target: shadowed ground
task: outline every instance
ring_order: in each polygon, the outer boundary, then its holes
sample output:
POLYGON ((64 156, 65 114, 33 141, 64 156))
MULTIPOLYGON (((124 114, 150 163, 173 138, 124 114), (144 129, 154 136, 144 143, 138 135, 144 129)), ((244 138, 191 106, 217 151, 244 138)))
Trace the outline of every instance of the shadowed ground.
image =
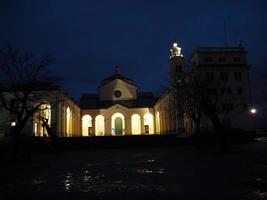
POLYGON ((232 151, 227 154, 221 154, 216 147, 210 145, 202 147, 201 149, 196 151, 194 146, 190 145, 185 145, 168 147, 164 146, 145 148, 116 148, 77 150, 66 150, 58 153, 40 152, 25 154, 23 158, 17 163, 13 164, 2 162, 0 169, 0 199, 84 199, 182 199, 210 199, 223 200, 251 199, 255 200, 260 199, 267 199, 267 145, 266 141, 255 141, 248 144, 239 145, 237 144, 233 145, 232 151))

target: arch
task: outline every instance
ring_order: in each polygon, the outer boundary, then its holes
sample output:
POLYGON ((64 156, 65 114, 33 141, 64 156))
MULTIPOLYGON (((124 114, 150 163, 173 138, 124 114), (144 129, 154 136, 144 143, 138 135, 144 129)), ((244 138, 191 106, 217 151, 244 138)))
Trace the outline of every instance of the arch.
POLYGON ((101 115, 97 115, 95 119, 95 135, 98 136, 104 136, 105 132, 105 125, 104 116, 101 115))
POLYGON ((111 118, 112 128, 112 135, 124 135, 125 133, 125 118, 123 114, 121 113, 114 113, 111 118))
POLYGON ((68 137, 71 136, 72 130, 72 122, 71 124, 72 120, 72 112, 69 106, 68 108, 67 106, 66 111, 66 133, 68 137))
POLYGON ((132 131, 132 135, 137 135, 141 134, 141 119, 139 115, 137 114, 133 114, 131 118, 132 131))
POLYGON ((82 136, 90 136, 92 133, 92 117, 88 114, 87 114, 83 116, 82 119, 82 136))
POLYGON ((48 103, 44 103, 40 105, 37 112, 34 114, 33 121, 33 131, 35 136, 47 136, 47 131, 45 127, 44 123, 50 127, 51 127, 51 105, 48 103))
POLYGON ((154 124, 153 115, 151 113, 147 113, 144 115, 144 119, 145 133, 148 134, 153 134, 154 132, 154 124))

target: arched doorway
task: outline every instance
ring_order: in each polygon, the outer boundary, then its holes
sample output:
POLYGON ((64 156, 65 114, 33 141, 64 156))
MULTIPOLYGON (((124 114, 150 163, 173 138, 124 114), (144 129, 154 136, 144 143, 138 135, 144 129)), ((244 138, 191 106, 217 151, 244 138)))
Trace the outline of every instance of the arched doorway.
POLYGON ((159 133, 160 133, 161 129, 160 131, 160 114, 158 110, 156 113, 156 132, 159 133))
POLYGON ((112 135, 124 135, 125 133, 125 118, 123 114, 119 113, 116 113, 112 115, 112 135))
POLYGON ((71 107, 67 107, 66 110, 66 131, 67 137, 70 137, 72 132, 72 112, 70 108, 71 107))
POLYGON ((89 115, 84 115, 82 118, 82 136, 88 136, 92 135, 92 117, 89 115))
POLYGON ((131 118, 132 134, 133 135, 137 135, 141 134, 141 120, 139 115, 137 114, 133 114, 131 118))
POLYGON ((145 133, 148 134, 153 134, 154 132, 154 124, 153 115, 151 113, 147 113, 144 115, 144 119, 145 133))
POLYGON ((97 117, 96 115, 95 122, 95 135, 98 136, 104 136, 105 132, 105 123, 104 116, 100 115, 98 115, 97 117))
POLYGON ((115 119, 115 135, 122 135, 123 131, 123 123, 122 118, 118 117, 116 118, 115 119))

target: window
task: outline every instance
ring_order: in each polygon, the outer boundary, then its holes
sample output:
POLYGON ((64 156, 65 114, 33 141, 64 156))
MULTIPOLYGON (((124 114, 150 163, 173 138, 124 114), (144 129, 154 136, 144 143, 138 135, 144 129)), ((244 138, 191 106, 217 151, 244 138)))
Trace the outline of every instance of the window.
POLYGON ((240 62, 240 57, 233 57, 233 61, 236 62, 240 62))
POLYGON ((226 62, 226 57, 219 57, 219 62, 226 62))
POLYGON ((121 97, 122 94, 120 90, 115 90, 114 95, 114 96, 118 98, 121 97))
POLYGON ((228 81, 228 72, 220 72, 220 76, 222 81, 228 81))
POLYGON ((205 61, 210 63, 211 62, 214 60, 210 57, 206 57, 205 60, 205 61))
POLYGON ((237 94, 239 95, 243 94, 243 89, 241 88, 237 88, 237 94))
POLYGON ((242 72, 235 72, 235 80, 238 81, 242 81, 242 72))
POLYGON ((212 72, 206 72, 206 76, 208 81, 213 81, 214 79, 214 73, 212 72))

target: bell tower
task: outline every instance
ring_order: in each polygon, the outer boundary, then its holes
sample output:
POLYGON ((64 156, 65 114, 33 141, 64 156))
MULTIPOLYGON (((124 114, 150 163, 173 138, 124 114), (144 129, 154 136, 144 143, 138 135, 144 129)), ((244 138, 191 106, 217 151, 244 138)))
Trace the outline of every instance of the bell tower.
POLYGON ((179 92, 180 84, 185 76, 184 66, 183 61, 183 56, 181 53, 181 49, 178 45, 175 40, 174 41, 170 50, 170 56, 169 60, 170 64, 170 69, 171 89, 172 93, 171 94, 173 100, 172 103, 172 108, 170 114, 171 114, 169 118, 173 121, 172 125, 175 132, 179 134, 183 134, 184 132, 184 117, 183 106, 181 96, 179 92))
POLYGON ((181 49, 178 45, 175 40, 174 41, 170 50, 170 56, 169 60, 170 64, 170 72, 171 80, 172 84, 181 82, 184 76, 184 69, 183 60, 183 56, 181 53, 181 49))

